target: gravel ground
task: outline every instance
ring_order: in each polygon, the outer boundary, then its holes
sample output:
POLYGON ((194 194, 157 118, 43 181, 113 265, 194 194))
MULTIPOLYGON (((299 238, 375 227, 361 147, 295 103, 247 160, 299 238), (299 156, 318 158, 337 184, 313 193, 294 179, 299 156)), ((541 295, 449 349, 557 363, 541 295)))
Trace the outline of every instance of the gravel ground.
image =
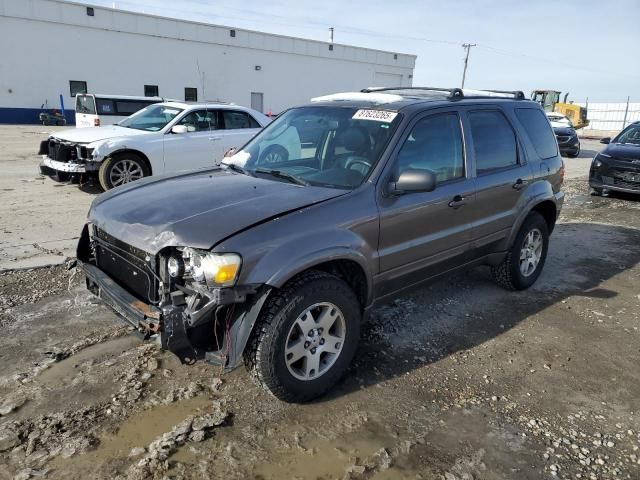
POLYGON ((109 311, 84 290, 82 278, 59 267, 6 272, 0 276, 0 480, 13 478, 180 479, 445 479, 640 479, 640 289, 640 201, 631 197, 593 198, 578 173, 566 183, 567 202, 552 238, 548 262, 536 286, 525 292, 505 292, 493 284, 485 267, 453 274, 408 293, 375 311, 364 329, 361 347, 347 377, 330 395, 307 405, 283 404, 255 386, 242 368, 220 377, 218 369, 204 363, 186 366, 154 344, 141 342, 109 311))

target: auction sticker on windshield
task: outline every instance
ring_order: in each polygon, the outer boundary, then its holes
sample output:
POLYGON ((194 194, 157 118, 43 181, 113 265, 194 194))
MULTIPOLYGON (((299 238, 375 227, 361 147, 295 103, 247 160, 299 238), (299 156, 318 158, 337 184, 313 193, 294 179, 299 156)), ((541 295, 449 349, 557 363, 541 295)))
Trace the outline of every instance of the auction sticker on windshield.
POLYGON ((380 110, 372 110, 360 109, 353 115, 352 119, 359 120, 370 120, 388 123, 391 123, 397 115, 397 112, 392 112, 380 110))

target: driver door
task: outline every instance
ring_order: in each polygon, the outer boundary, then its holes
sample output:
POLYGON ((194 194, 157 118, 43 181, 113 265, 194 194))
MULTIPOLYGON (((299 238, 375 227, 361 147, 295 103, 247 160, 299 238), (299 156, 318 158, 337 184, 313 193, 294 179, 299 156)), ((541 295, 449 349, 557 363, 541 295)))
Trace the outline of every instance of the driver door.
POLYGON ((216 128, 218 124, 218 110, 197 110, 188 113, 174 125, 182 125, 187 127, 187 133, 173 133, 169 131, 164 137, 164 150, 165 172, 170 172, 195 169, 214 166, 216 160, 222 158, 223 148, 220 132, 216 128))
POLYGON ((474 218, 475 184, 467 164, 459 114, 455 110, 422 116, 415 121, 396 154, 391 174, 384 176, 378 199, 380 220, 379 253, 380 270, 377 296, 387 295, 466 262, 472 238, 472 229, 474 218), (436 174, 436 188, 430 192, 416 192, 399 195, 386 194, 388 181, 397 179, 400 173, 407 169, 426 169, 436 174))

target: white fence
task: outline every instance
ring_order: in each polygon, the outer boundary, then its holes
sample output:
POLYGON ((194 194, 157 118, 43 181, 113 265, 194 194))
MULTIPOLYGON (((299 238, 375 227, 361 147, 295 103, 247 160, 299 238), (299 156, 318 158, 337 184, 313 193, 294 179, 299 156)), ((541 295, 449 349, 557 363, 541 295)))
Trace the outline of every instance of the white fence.
POLYGON ((624 103, 595 103, 589 102, 588 104, 581 102, 576 102, 577 105, 588 107, 587 117, 590 124, 583 130, 619 131, 631 123, 636 121, 640 121, 640 103, 622 102, 624 103))

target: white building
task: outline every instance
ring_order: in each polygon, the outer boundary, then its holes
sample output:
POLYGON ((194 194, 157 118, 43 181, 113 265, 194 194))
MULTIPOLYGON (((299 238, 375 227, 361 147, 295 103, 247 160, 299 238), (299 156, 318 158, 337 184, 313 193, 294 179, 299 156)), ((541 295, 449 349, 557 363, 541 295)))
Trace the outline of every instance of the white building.
POLYGON ((0 0, 0 123, 36 123, 41 104, 59 109, 61 94, 68 119, 72 121, 74 104, 71 90, 86 88, 89 93, 133 95, 154 95, 183 100, 197 91, 197 101, 220 100, 253 107, 266 113, 276 113, 289 106, 308 101, 311 97, 346 90, 357 90, 369 86, 411 86, 416 56, 369 49, 168 18, 57 0, 0 0))

